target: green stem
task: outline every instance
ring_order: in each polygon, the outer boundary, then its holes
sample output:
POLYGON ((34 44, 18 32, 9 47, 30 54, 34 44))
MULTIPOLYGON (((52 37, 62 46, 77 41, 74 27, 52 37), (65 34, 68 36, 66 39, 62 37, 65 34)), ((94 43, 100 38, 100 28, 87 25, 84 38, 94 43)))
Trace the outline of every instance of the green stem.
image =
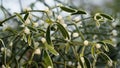
POLYGON ((35 49, 32 53, 32 54, 28 62, 30 65, 32 62, 32 60, 34 56, 34 53, 35 49))
MULTIPOLYGON (((25 11, 21 13, 18 14, 22 15, 25 14, 29 12, 46 12, 43 10, 30 10, 26 12, 27 11, 25 11)), ((3 23, 17 16, 15 15, 14 15, 10 17, 5 19, 6 20, 1 21, 0 24, 1 26, 2 24, 3 23)))
POLYGON ((61 57, 62 58, 64 58, 62 59, 66 61, 66 59, 63 54, 59 51, 57 47, 55 47, 55 49, 59 54, 61 57))
POLYGON ((72 49, 76 59, 78 60, 79 58, 78 54, 77 53, 77 52, 73 46, 72 45, 72 49))
POLYGON ((96 60, 94 60, 93 63, 93 68, 96 68, 96 60))
POLYGON ((85 39, 81 31, 80 32, 76 24, 74 23, 73 23, 75 27, 82 39, 84 42, 85 39))
MULTIPOLYGON (((94 18, 92 17, 86 17, 88 18, 83 18, 75 22, 76 23, 80 22, 81 21, 85 21, 83 20, 94 18)), ((73 19, 73 21, 74 21, 74 20, 73 19)))
POLYGON ((18 61, 19 63, 25 53, 30 49, 29 45, 21 55, 18 61))
POLYGON ((64 68, 66 68, 66 61, 64 59, 64 68))
POLYGON ((80 55, 81 57, 84 56, 85 47, 87 46, 83 46, 82 51, 80 55))
POLYGON ((4 52, 4 63, 6 66, 6 47, 2 39, 0 39, 0 40, 3 45, 5 51, 4 52))

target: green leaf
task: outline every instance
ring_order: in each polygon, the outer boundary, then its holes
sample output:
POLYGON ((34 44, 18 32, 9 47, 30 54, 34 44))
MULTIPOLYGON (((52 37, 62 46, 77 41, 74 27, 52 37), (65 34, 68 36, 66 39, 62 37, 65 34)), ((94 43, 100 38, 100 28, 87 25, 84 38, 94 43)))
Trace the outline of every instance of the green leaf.
POLYGON ((56 56, 60 55, 59 54, 54 48, 54 47, 49 45, 45 45, 48 51, 49 49, 50 53, 54 54, 56 56))
POLYGON ((104 59, 104 60, 112 62, 112 61, 108 55, 102 52, 98 54, 104 59))
POLYGON ((26 21, 29 15, 29 13, 26 13, 24 17, 24 21, 26 21))
POLYGON ((84 57, 85 62, 86 64, 86 68, 92 68, 91 65, 91 64, 90 60, 86 57, 84 57))
POLYGON ((64 44, 66 45, 65 50, 66 55, 67 54, 69 50, 70 46, 69 43, 64 44))
POLYGON ((113 45, 113 42, 110 40, 105 40, 98 42, 104 45, 103 47, 105 50, 105 51, 109 52, 109 49, 108 44, 113 45))
POLYGON ((106 44, 102 47, 104 48, 106 52, 109 52, 109 49, 107 45, 106 44))
POLYGON ((44 61, 46 68, 49 66, 51 66, 53 68, 53 63, 50 56, 49 55, 47 51, 44 51, 44 61))
POLYGON ((83 45, 82 50, 80 54, 80 57, 84 56, 85 46, 84 47, 83 45))
POLYGON ((31 43, 31 37, 32 36, 28 35, 28 44, 30 47, 31 43))
POLYGON ((110 20, 112 20, 114 19, 110 16, 106 14, 101 13, 100 15, 110 20))
POLYGON ((53 44, 52 43, 50 35, 51 27, 51 26, 50 24, 47 28, 46 35, 46 40, 49 45, 53 44))
POLYGON ((64 11, 72 13, 77 11, 76 10, 68 7, 63 6, 59 7, 64 11))
POLYGON ((32 31, 33 31, 37 32, 37 28, 36 30, 35 28, 31 26, 26 26, 32 31))
POLYGON ((15 12, 16 15, 23 24, 24 22, 24 21, 20 14, 16 13, 15 12))
MULTIPOLYGON (((79 63, 81 67, 81 68, 85 68, 83 67, 85 66, 81 59, 81 56, 79 59, 79 63)), ((83 58, 84 58, 84 57, 83 56, 83 58)))
POLYGON ((91 54, 94 59, 96 59, 95 56, 95 45, 92 45, 91 50, 91 54))
POLYGON ((26 42, 27 42, 27 38, 25 34, 23 34, 22 39, 26 42))
POLYGON ((109 52, 109 48, 108 48, 107 44, 102 41, 97 43, 103 44, 103 47, 106 52, 109 52))
POLYGON ((82 14, 88 14, 84 11, 78 10, 78 11, 71 14, 71 15, 82 14))
POLYGON ((40 32, 47 33, 41 28, 37 28, 37 30, 39 30, 40 32))
POLYGON ((66 39, 66 38, 70 39, 69 35, 67 31, 63 26, 62 24, 58 23, 57 24, 57 25, 61 32, 64 38, 66 39))
POLYGON ((16 34, 17 34, 17 31, 9 28, 8 28, 5 30, 11 33, 16 34))
POLYGON ((103 43, 113 45, 113 41, 111 40, 104 40, 101 42, 105 42, 103 43))

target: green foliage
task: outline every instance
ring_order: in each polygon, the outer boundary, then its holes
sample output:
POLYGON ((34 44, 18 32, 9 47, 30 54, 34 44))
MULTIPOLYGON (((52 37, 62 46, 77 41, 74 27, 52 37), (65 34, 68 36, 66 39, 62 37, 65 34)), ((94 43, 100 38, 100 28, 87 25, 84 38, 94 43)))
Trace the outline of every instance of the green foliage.
POLYGON ((71 8, 63 6, 60 6, 60 8, 64 11, 71 13, 71 15, 84 14, 86 14, 86 12, 81 10, 78 10, 71 8))
POLYGON ((69 35, 66 29, 59 23, 57 23, 57 25, 65 39, 70 39, 69 35))
POLYGON ((51 59, 47 51, 45 51, 44 54, 44 63, 45 63, 44 67, 47 68, 49 66, 53 67, 53 64, 51 59))
POLYGON ((49 25, 46 32, 46 39, 47 43, 51 45, 52 43, 50 33, 51 29, 51 25, 49 25))
POLYGON ((24 17, 25 22, 26 21, 29 15, 29 13, 26 13, 24 17))
MULTIPOLYGON (((13 68, 105 68, 103 67, 110 68, 119 67, 120 65, 119 61, 120 57, 119 53, 120 49, 119 39, 119 31, 116 32, 115 29, 117 30, 118 27, 113 27, 112 25, 114 18, 109 15, 105 13, 101 12, 97 13, 94 15, 89 12, 90 17, 86 17, 88 11, 83 11, 78 9, 74 9, 77 7, 71 5, 71 6, 67 7, 62 5, 63 6, 56 6, 52 7, 48 5, 47 4, 44 0, 40 0, 41 4, 42 3, 49 8, 45 10, 30 10, 24 11, 20 13, 16 13, 0 22, 0 24, 2 24, 0 32, 0 44, 1 50, 0 55, 2 66, 6 68, 10 67, 13 68), (10 22, 7 20, 11 20, 12 22, 16 22, 18 23, 17 27, 14 27, 14 28, 7 24, 10 22), (32 13, 39 12, 40 16, 32 13), (62 11, 68 12, 67 13, 63 15, 62 11), (58 9, 55 12, 54 9, 58 9), (116 42, 116 38, 118 37, 118 38, 116 42), (98 27, 100 28, 96 28, 96 26, 98 27)), ((36 7, 34 5, 36 2, 31 4, 31 8, 32 8, 36 7)), ((56 0, 56 2, 60 2, 58 1, 56 0)), ((6 12, 5 15, 7 15, 6 12)))
POLYGON ((100 15, 110 20, 114 20, 113 19, 111 16, 104 14, 101 13, 100 15))
POLYGON ((63 6, 60 7, 60 8, 65 11, 68 12, 73 13, 77 11, 74 9, 63 6))
POLYGON ((79 10, 71 14, 72 15, 82 14, 86 14, 86 12, 84 11, 79 10))

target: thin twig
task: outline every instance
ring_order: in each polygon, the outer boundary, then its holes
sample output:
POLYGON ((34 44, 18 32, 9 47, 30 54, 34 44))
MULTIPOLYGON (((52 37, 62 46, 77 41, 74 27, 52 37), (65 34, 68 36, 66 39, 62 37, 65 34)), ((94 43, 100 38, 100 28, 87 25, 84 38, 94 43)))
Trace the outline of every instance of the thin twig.
MULTIPOLYGON (((26 14, 28 12, 46 12, 43 10, 28 10, 30 11, 25 11, 21 13, 18 13, 21 15, 26 14)), ((15 15, 14 15, 10 17, 5 19, 6 20, 1 21, 0 24, 1 26, 2 24, 3 23, 17 16, 15 15)))

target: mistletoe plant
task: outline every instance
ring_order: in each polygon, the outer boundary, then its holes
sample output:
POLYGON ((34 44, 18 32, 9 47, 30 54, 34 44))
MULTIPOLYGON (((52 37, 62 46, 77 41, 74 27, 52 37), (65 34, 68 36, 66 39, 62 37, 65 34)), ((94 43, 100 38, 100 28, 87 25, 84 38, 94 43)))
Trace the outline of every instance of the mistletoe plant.
POLYGON ((47 8, 44 10, 37 10, 27 9, 20 13, 15 13, 11 16, 7 18, 2 21, 0 21, 0 24, 2 28, 0 31, 0 41, 1 53, 0 51, 1 64, 2 68, 95 68, 104 67, 111 68, 109 67, 114 68, 118 66, 117 61, 118 63, 118 51, 119 51, 114 45, 115 43, 113 39, 112 40, 112 35, 115 36, 117 35, 115 29, 111 34, 111 24, 114 20, 110 15, 103 13, 96 13, 93 15, 91 15, 85 11, 74 8, 69 6, 59 5, 52 8, 47 8), (16 27, 10 27, 15 24, 10 24, 8 23, 12 21, 17 23, 16 27), (83 16, 87 16, 89 15, 91 16, 89 17, 83 18, 83 16), (37 15, 35 14, 33 13, 37 13, 37 15), (60 13, 65 13, 63 14, 60 13))

